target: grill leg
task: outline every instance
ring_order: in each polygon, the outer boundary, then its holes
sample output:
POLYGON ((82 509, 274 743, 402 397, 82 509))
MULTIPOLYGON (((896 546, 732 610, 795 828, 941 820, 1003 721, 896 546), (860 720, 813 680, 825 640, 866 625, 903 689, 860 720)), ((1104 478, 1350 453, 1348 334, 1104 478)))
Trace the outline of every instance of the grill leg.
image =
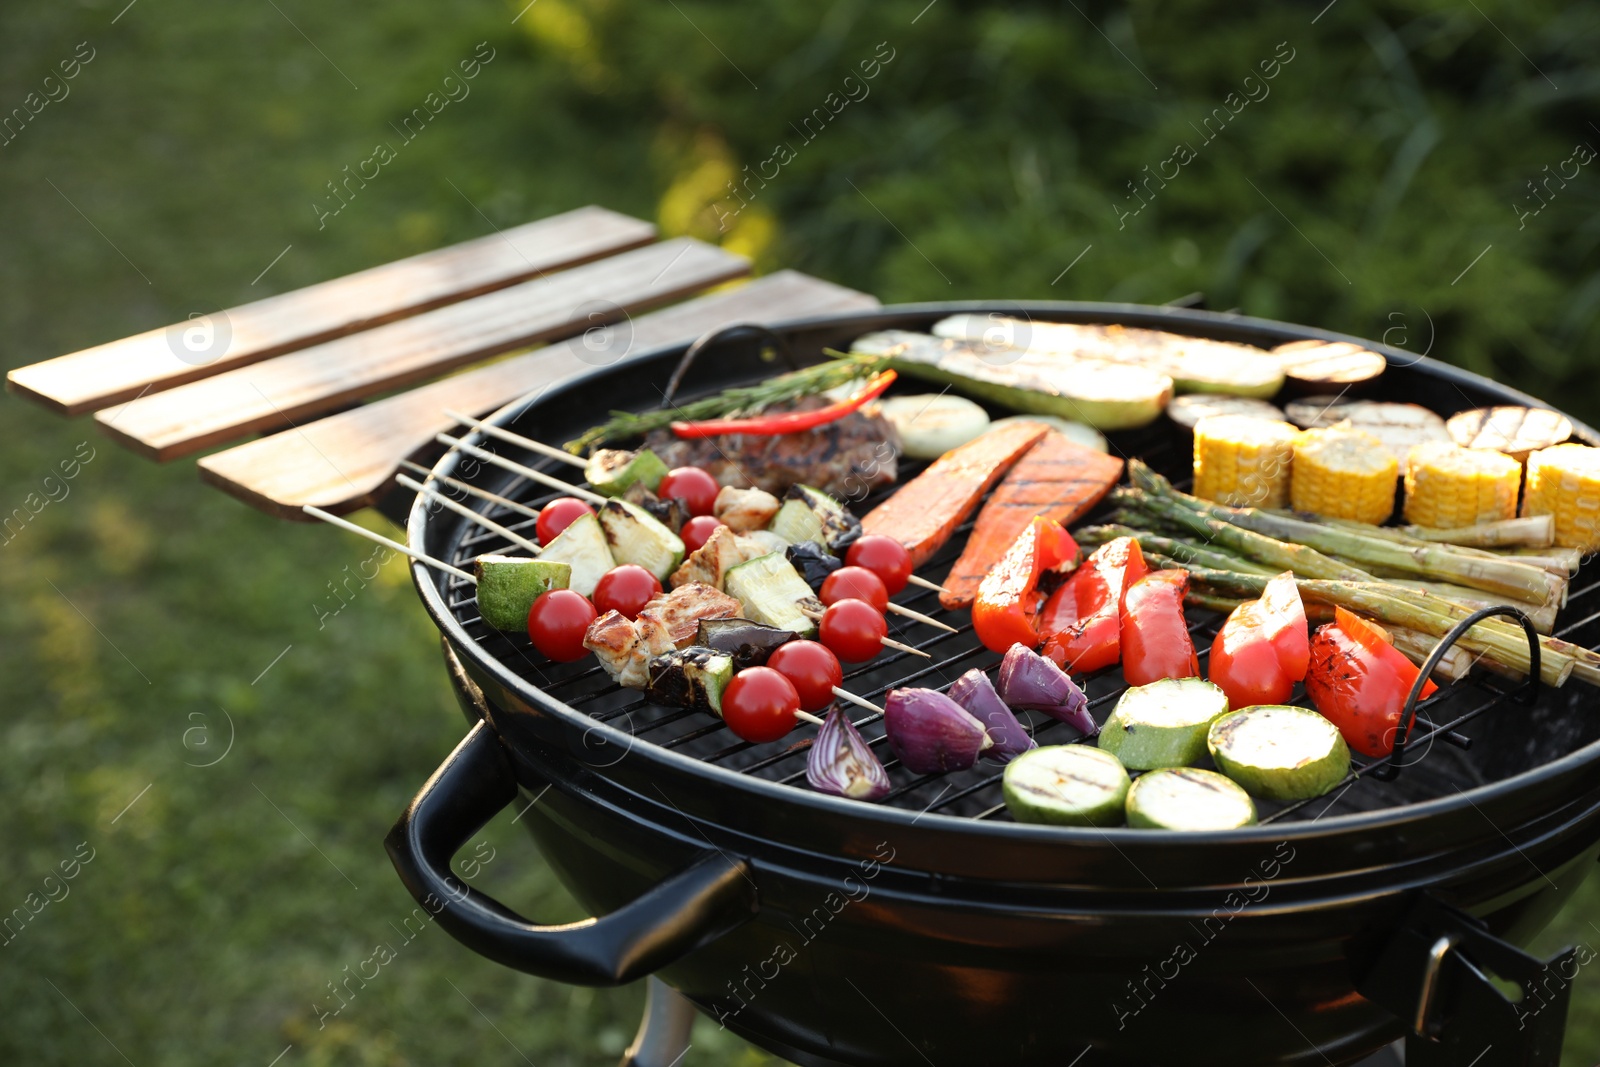
POLYGON ((696 1015, 695 1008, 685 999, 657 978, 648 979, 645 1012, 635 1039, 625 1052, 619 1067, 673 1067, 682 1057, 688 1046, 690 1032, 696 1015))

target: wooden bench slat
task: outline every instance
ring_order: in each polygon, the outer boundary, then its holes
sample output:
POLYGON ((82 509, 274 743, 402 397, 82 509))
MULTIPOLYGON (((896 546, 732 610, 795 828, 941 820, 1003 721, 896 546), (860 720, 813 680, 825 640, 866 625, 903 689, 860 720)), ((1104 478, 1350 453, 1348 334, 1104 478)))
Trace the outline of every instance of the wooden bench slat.
POLYGON ((96 419, 109 435, 147 457, 164 461, 257 431, 279 430, 366 397, 433 377, 465 363, 579 331, 746 274, 747 260, 691 238, 679 238, 571 269, 188 384, 97 413, 96 419))
MULTIPOLYGON (((225 323, 229 335, 224 350, 214 357, 184 347, 183 332, 198 326, 186 321, 13 370, 7 375, 8 388, 64 415, 78 415, 244 365, 521 282, 545 273, 649 244, 656 235, 652 224, 597 207, 590 206, 236 307, 211 317, 214 323, 225 323)), ((220 338, 222 330, 214 325, 211 336, 220 338)))
MULTIPOLYGON (((480 415, 500 408, 542 384, 552 385, 595 368, 595 357, 578 337, 457 375, 200 459, 201 478, 251 505, 285 519, 306 520, 300 506, 312 504, 334 512, 349 512, 369 505, 384 493, 401 460, 430 444, 434 435, 457 425, 442 411, 447 408, 480 415)), ((740 321, 773 321, 875 308, 879 302, 869 295, 792 271, 782 271, 756 280, 737 289, 700 298, 633 319, 631 353, 636 355, 654 346, 687 341, 714 327, 740 321)))

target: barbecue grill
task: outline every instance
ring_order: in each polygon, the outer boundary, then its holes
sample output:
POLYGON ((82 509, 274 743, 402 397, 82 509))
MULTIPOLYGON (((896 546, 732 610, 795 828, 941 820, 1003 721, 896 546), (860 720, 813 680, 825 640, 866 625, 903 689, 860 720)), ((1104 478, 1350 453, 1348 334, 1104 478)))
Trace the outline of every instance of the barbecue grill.
MULTIPOLYGON (((941 776, 913 775, 891 759, 877 715, 852 715, 887 766, 895 788, 879 805, 817 794, 803 780, 810 726, 768 745, 740 742, 712 715, 652 705, 587 661, 557 665, 479 620, 470 583, 416 565, 414 583, 443 637, 454 687, 478 722, 420 792, 389 837, 388 849, 408 889, 467 947, 512 968, 565 982, 611 985, 654 974, 712 1018, 756 1044, 800 1064, 1312 1064, 1352 1062, 1405 1035, 1408 1064, 1557 1064, 1575 953, 1539 961, 1520 950, 1574 892, 1600 851, 1600 719, 1585 685, 1535 690, 1495 677, 1448 684, 1421 706, 1404 752, 1389 761, 1357 759, 1350 780, 1313 802, 1262 806, 1261 826, 1202 834, 1022 825, 1009 820, 995 763, 941 776), (453 877, 448 860, 491 816, 513 802, 561 881, 599 920, 540 927, 453 877)), ((805 364, 871 330, 927 328, 957 311, 1147 327, 1268 347, 1295 339, 1356 340, 1304 327, 1193 310, 1099 303, 919 304, 787 324, 775 330, 790 356, 805 364)), ((657 407, 686 347, 679 344, 579 376, 504 409, 488 421, 549 443, 570 440, 608 410, 657 407)), ((976 642, 966 613, 942 613, 935 594, 909 587, 897 600, 956 626, 955 635, 891 616, 891 635, 931 654, 931 661, 893 652, 846 673, 845 687, 873 701, 902 684, 942 688, 970 667, 993 668, 999 659, 976 642)), ((1391 364, 1365 393, 1448 411, 1485 404, 1538 402, 1475 374, 1372 344, 1391 364)), ((734 330, 703 344, 682 385, 689 396, 774 374, 771 338, 734 330)), ((412 547, 458 565, 509 546, 499 537, 419 499, 408 518, 412 547)), ((1113 448, 1185 483, 1190 437, 1164 418, 1141 430, 1109 434, 1113 448)), ((450 452, 434 470, 535 507, 555 494, 502 469, 450 452)), ((1557 633, 1587 646, 1600 640, 1600 569, 1584 564, 1557 633)), ((1116 667, 1085 680, 1091 711, 1102 722, 1125 686, 1116 667)), ((476 434, 471 443, 565 479, 571 468, 476 434)), ((1023 712, 1041 745, 1080 740, 1071 726, 1023 712)), ((1223 617, 1190 609, 1191 630, 1203 658, 1223 617)), ((966 527, 919 574, 937 580, 961 551, 966 527)), ((484 514, 531 536, 532 520, 494 506, 484 514)), ((890 489, 851 504, 864 514, 890 489)))

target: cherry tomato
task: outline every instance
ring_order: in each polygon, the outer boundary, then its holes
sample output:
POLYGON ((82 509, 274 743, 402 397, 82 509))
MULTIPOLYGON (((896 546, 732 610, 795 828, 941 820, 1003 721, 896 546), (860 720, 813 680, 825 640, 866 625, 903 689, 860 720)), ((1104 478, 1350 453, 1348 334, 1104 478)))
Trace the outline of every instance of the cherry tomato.
POLYGON ((583 642, 587 627, 598 617, 595 608, 586 597, 570 589, 555 589, 544 593, 533 602, 528 615, 528 633, 536 649, 551 660, 562 662, 577 660, 587 654, 583 642))
POLYGON ((863 662, 873 659, 882 648, 882 640, 888 633, 887 624, 882 614, 868 602, 854 599, 842 599, 827 608, 819 625, 819 638, 841 660, 849 662, 863 662))
POLYGON ((767 666, 785 676, 793 685, 799 696, 801 709, 814 712, 825 708, 834 701, 833 687, 840 685, 843 679, 842 669, 838 659, 826 646, 811 640, 795 640, 780 646, 768 659, 767 666))
POLYGON ((681 501, 692 516, 704 516, 712 514, 715 500, 722 486, 708 473, 697 467, 680 467, 672 470, 662 479, 656 494, 662 498, 675 498, 681 501))
POLYGON ((686 522, 680 531, 680 537, 683 541, 687 552, 692 552, 701 548, 718 527, 725 525, 722 521, 711 515, 697 515, 686 522))
POLYGON ((855 599, 869 602, 880 612, 886 611, 889 595, 882 579, 874 572, 863 567, 845 566, 835 571, 825 579, 820 591, 820 598, 825 605, 830 605, 841 599, 855 599))
POLYGON ((795 714, 802 706, 794 685, 781 673, 768 667, 751 667, 739 672, 726 687, 721 698, 722 716, 732 732, 742 740, 758 743, 778 740, 787 735, 796 723, 795 714))
POLYGON ((604 574, 597 583, 593 598, 594 609, 600 613, 615 610, 630 619, 634 619, 649 600, 663 591, 659 580, 650 572, 639 565, 626 564, 614 568, 604 574))
POLYGON ((575 520, 585 514, 594 515, 593 509, 586 502, 570 497, 562 497, 554 500, 541 509, 536 524, 536 533, 538 541, 541 545, 548 545, 575 520))
POLYGON ((889 596, 895 595, 904 589, 913 570, 910 555, 903 545, 892 538, 880 535, 866 535, 861 537, 848 548, 846 555, 846 565, 864 568, 873 572, 881 579, 889 596))

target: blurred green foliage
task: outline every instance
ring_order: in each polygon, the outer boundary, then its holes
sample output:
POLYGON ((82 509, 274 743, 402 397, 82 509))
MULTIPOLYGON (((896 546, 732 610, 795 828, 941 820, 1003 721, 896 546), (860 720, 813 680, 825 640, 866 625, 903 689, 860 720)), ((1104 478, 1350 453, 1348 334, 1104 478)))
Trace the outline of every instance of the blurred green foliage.
MULTIPOLYGON (((467 0, 325 8, 298 0, 223 6, 188 0, 85 0, 0 9, 0 114, 10 112, 86 40, 95 56, 0 152, 0 317, 12 367, 594 201, 753 254, 762 267, 795 266, 898 300, 994 296, 1165 301, 1202 291, 1209 306, 1345 329, 1485 370, 1595 419, 1596 168, 1549 188, 1538 216, 1527 185, 1593 143, 1600 9, 1582 4, 1412 4, 1210 5, 746 4, 467 0), (479 77, 342 211, 318 224, 328 182, 397 136, 395 124, 484 40, 496 53, 479 77), (1185 142, 1196 152, 1135 217, 1127 183, 1158 169, 1185 142), (1233 92, 1256 95, 1209 144, 1195 129, 1233 92), (1269 82, 1246 83, 1283 41, 1294 55, 1269 82), (754 172, 742 209, 727 185, 754 172)), ((96 857, 0 954, 0 1062, 218 1064, 372 1064, 613 1062, 638 1018, 640 990, 586 991, 516 977, 428 929, 325 1026, 316 1006, 414 907, 380 850, 391 820, 464 729, 439 671, 433 633, 396 564, 322 627, 314 607, 369 548, 329 530, 276 523, 199 484, 188 462, 157 468, 117 448, 90 427, 5 400, 0 510, 13 508, 85 440, 96 457, 0 554, 0 802, 7 814, 0 908, 16 907, 83 841, 96 857)), ((577 918, 577 909, 506 816, 484 831, 494 855, 478 882, 541 918, 577 918)), ((1600 1058, 1600 978, 1579 976, 1565 1062, 1574 1067, 1600 1058)), ((1600 889, 1589 883, 1540 942, 1600 942, 1600 889)), ((705 1024, 686 1062, 758 1063, 765 1058, 705 1024)))

